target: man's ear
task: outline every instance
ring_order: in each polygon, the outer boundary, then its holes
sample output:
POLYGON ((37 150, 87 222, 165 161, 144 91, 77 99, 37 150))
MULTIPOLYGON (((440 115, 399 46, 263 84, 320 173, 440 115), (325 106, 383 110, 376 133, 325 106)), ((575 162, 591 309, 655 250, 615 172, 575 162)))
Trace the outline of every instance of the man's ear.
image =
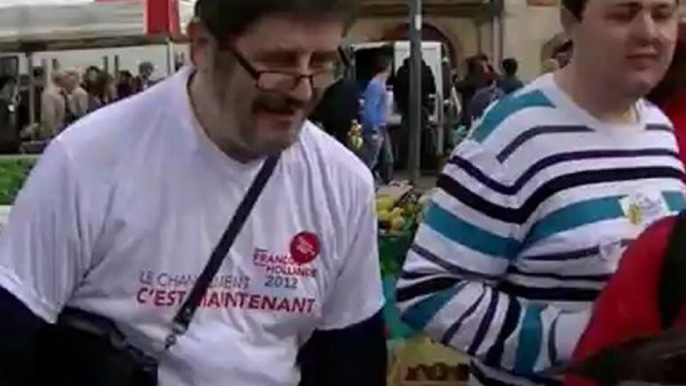
POLYGON ((202 67, 204 63, 204 59, 205 55, 203 53, 207 52, 207 48, 211 45, 212 40, 211 36, 200 19, 195 16, 188 25, 187 29, 187 33, 190 40, 190 55, 191 61, 195 67, 202 67))

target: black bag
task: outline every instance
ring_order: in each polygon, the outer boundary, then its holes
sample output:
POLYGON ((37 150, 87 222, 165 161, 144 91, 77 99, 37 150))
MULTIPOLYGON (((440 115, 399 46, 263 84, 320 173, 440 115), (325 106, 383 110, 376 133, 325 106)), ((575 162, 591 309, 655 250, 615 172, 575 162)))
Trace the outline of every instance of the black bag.
MULTIPOLYGON (((42 370, 34 376, 36 385, 102 386, 157 386, 158 359, 134 347, 112 321, 94 314, 75 309, 67 308, 61 313, 55 326, 51 326, 41 338, 38 359, 38 368, 42 370)), ((274 171, 280 156, 268 157, 236 211, 231 221, 214 250, 208 263, 171 323, 170 333, 165 342, 165 351, 170 349, 176 342, 177 338, 185 333, 202 299, 253 208, 257 200, 274 171)))

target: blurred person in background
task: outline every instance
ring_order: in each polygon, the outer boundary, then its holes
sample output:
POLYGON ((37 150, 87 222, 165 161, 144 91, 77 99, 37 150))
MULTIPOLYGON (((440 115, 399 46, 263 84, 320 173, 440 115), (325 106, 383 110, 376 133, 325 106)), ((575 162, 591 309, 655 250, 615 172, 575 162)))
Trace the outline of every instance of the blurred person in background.
POLYGON ((116 93, 118 100, 125 99, 137 93, 134 76, 128 70, 124 70, 119 72, 118 78, 116 82, 116 93))
POLYGON ((492 104, 496 102, 505 95, 504 91, 499 87, 496 74, 492 73, 485 75, 486 82, 485 86, 478 90, 471 100, 466 113, 468 126, 470 126, 483 115, 484 111, 492 104))
POLYGON ((682 160, 686 165, 686 27, 682 24, 680 30, 680 36, 674 58, 670 67, 666 75, 662 81, 651 93, 647 98, 660 107, 673 122, 682 160))
MULTIPOLYGON (((68 99, 66 92, 64 88, 67 82, 65 74, 59 71, 52 72, 51 79, 46 81, 46 84, 41 96, 41 128, 39 137, 46 139, 54 137, 62 131, 67 123, 68 99)), ((72 119, 70 114, 70 121, 72 119)))
POLYGON ((7 106, 11 106, 9 110, 14 110, 19 102, 19 93, 17 79, 11 76, 7 75, 2 75, 0 78, 0 100, 4 102, 7 106))
POLYGON ((82 87, 89 93, 91 88, 96 83, 99 75, 100 75, 101 71, 97 66, 89 66, 84 73, 82 87))
POLYGON ((99 72, 89 92, 88 109, 89 113, 98 109, 117 100, 117 91, 115 86, 113 77, 106 72, 99 72))
POLYGON ((372 173, 378 173, 379 178, 385 183, 389 183, 392 179, 394 160, 393 149, 390 135, 388 131, 389 106, 389 95, 387 91, 387 83, 391 73, 391 59, 384 55, 379 55, 374 60, 373 77, 369 82, 363 96, 362 125, 366 162, 372 173))
POLYGON ((507 58, 502 61, 501 65, 502 71, 502 76, 499 81, 499 87, 505 95, 510 94, 516 91, 524 86, 524 84, 519 78, 517 74, 518 73, 519 65, 516 59, 512 58, 507 58))
POLYGON ((5 75, 0 77, 0 153, 5 154, 12 154, 18 151, 20 144, 19 128, 17 124, 17 117, 19 101, 19 97, 17 84, 17 80, 13 77, 5 75))
MULTIPOLYGON (((410 58, 406 58, 401 66, 397 71, 393 80, 393 89, 395 102, 402 117, 404 126, 407 126, 409 119, 409 110, 410 80, 410 58)), ((421 120, 423 129, 426 126, 429 116, 435 108, 436 82, 433 72, 427 62, 422 57, 421 64, 421 75, 422 81, 421 100, 420 104, 422 111, 422 116, 421 120)))
POLYGON ((488 63, 484 62, 483 55, 476 55, 467 59, 467 73, 464 79, 455 83, 455 88, 461 96, 462 102, 462 115, 461 124, 465 126, 469 126, 470 120, 470 116, 466 113, 468 110, 472 99, 479 90, 489 85, 488 72, 489 74, 488 63))
POLYGON ((151 87, 156 83, 153 79, 153 75, 155 71, 155 66, 150 62, 142 62, 139 66, 139 73, 135 80, 135 87, 137 92, 141 92, 151 87))
POLYGON ((77 70, 67 70, 65 73, 65 77, 64 92, 66 92, 67 102, 66 124, 68 125, 85 116, 89 110, 89 96, 87 91, 81 86, 80 75, 77 70))
POLYGON ((360 110, 361 112, 360 100, 361 94, 357 83, 354 79, 351 73, 352 67, 345 53, 341 52, 342 63, 337 68, 338 79, 332 86, 327 89, 317 107, 310 118, 313 122, 318 122, 327 133, 331 135, 344 145, 348 147, 348 134, 354 121, 360 122, 360 110))
MULTIPOLYGON (((41 109, 43 92, 48 82, 44 69, 40 67, 34 68, 34 84, 35 92, 33 93, 34 117, 31 117, 31 110, 30 106, 31 98, 31 94, 29 90, 31 86, 30 82, 30 78, 28 74, 23 74, 19 76, 20 94, 20 101, 18 119, 18 126, 22 131, 30 126, 33 118, 35 117, 37 122, 40 122, 42 115, 41 109)), ((40 136, 40 130, 35 130, 37 127, 33 127, 27 132, 27 136, 40 136)))
MULTIPOLYGON (((403 162, 405 167, 408 156, 410 133, 409 104, 410 88, 410 60, 409 56, 398 69, 393 79, 393 97, 399 113, 401 117, 401 125, 398 130, 390 135, 397 151, 395 152, 403 162)), ((436 100, 436 80, 430 67, 422 57, 421 64, 421 79, 422 85, 420 107, 420 128, 422 132, 422 155, 431 154, 435 153, 435 149, 431 149, 434 143, 430 126, 430 118, 435 108, 436 100)))
POLYGON ((484 68, 484 72, 488 74, 493 73, 495 73, 495 69, 492 62, 491 58, 486 54, 482 52, 480 52, 474 56, 481 64, 484 68))

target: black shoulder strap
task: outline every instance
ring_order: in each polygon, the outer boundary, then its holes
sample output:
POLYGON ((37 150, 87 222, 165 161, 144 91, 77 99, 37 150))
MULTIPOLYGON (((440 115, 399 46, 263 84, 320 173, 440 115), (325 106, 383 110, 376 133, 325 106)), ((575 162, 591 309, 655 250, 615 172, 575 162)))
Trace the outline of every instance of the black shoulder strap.
POLYGON ((241 230, 263 190, 273 173, 279 160, 280 156, 272 156, 267 159, 250 187, 213 252, 208 263, 196 281, 190 293, 173 319, 171 332, 164 343, 167 350, 175 344, 178 336, 183 335, 187 330, 195 313, 212 281, 217 273, 230 249, 241 230))
POLYGON ((658 287, 658 308, 660 312, 663 329, 671 329, 676 321, 686 302, 686 211, 682 211, 678 217, 667 247, 663 265, 661 277, 658 287))

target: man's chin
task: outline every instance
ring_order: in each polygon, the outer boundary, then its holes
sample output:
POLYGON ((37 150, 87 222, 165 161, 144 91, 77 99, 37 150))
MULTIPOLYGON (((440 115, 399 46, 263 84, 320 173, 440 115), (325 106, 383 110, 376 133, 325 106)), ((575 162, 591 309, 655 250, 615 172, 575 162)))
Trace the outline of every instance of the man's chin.
POLYGON ((270 131, 268 138, 263 139, 261 147, 265 150, 265 153, 271 154, 285 150, 292 146, 297 141, 301 131, 302 123, 296 127, 292 127, 288 129, 282 129, 278 131, 270 131))
POLYGON ((659 82, 661 78, 656 77, 651 74, 640 74, 640 76, 636 76, 626 79, 624 83, 624 87, 626 91, 636 97, 637 99, 645 96, 651 92, 655 88, 659 82))
POLYGON ((637 100, 646 97, 653 89, 652 83, 646 82, 634 82, 625 86, 625 94, 632 99, 636 99, 637 100))

